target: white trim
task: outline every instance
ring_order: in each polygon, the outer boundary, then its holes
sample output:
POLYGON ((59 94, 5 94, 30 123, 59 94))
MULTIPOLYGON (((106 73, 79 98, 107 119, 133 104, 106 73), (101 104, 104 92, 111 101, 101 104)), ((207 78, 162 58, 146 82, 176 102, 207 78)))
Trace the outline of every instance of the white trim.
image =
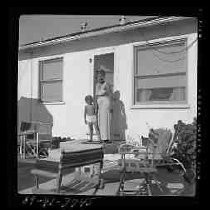
POLYGON ((190 109, 190 105, 188 104, 147 104, 149 105, 143 104, 145 105, 133 105, 129 108, 134 109, 190 109))
POLYGON ((41 104, 46 105, 64 105, 66 103, 63 101, 61 102, 40 102, 41 104))
POLYGON ((50 60, 59 59, 64 59, 64 55, 66 54, 58 54, 60 55, 56 54, 58 55, 53 55, 41 57, 34 58, 39 62, 42 61, 50 60))
POLYGON ((92 52, 93 56, 94 59, 94 56, 98 55, 102 55, 110 53, 115 53, 116 47, 105 47, 103 48, 94 49, 92 52))

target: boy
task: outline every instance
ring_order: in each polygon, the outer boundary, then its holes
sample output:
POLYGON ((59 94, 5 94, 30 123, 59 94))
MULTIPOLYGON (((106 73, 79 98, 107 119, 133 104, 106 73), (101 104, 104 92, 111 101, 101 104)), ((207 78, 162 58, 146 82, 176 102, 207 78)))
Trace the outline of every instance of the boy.
POLYGON ((97 121, 96 110, 97 112, 96 108, 93 103, 93 97, 90 95, 86 96, 85 99, 86 103, 84 113, 84 118, 85 124, 88 124, 89 128, 90 136, 90 140, 88 141, 93 141, 93 125, 96 132, 96 134, 98 137, 99 142, 100 140, 100 135, 97 121))

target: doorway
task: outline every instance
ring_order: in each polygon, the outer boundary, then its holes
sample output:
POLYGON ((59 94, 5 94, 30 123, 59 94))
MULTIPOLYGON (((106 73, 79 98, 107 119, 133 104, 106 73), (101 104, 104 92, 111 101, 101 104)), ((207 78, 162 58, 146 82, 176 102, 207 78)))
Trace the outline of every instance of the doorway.
POLYGON ((106 73, 105 80, 111 87, 111 91, 115 90, 114 89, 114 53, 112 52, 113 53, 108 53, 104 54, 94 55, 94 79, 93 92, 95 97, 95 87, 97 80, 97 72, 99 69, 103 69, 106 73))
MULTIPOLYGON (((95 87, 97 80, 97 73, 99 69, 103 69, 106 73, 105 78, 106 82, 111 86, 111 90, 114 96, 115 92, 114 81, 115 74, 114 67, 114 52, 109 52, 102 54, 94 55, 94 79, 93 92, 95 97, 95 87)), ((120 140, 123 138, 124 138, 121 133, 122 133, 120 129, 121 125, 119 125, 119 108, 117 107, 119 103, 119 99, 117 102, 115 99, 115 103, 112 103, 112 108, 113 112, 111 115, 111 120, 110 125, 111 123, 110 130, 110 134, 111 140, 120 140)))

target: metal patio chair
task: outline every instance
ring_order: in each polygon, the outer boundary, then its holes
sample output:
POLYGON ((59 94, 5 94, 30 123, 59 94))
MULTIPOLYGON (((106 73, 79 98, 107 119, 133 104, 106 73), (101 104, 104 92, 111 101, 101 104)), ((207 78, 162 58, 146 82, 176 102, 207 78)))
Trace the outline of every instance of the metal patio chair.
POLYGON ((150 130, 149 138, 142 137, 145 143, 145 146, 136 146, 132 144, 124 144, 120 145, 119 150, 120 155, 121 153, 121 158, 119 164, 121 167, 121 174, 119 187, 116 195, 145 195, 152 196, 151 188, 151 184, 155 184, 159 189, 161 191, 163 191, 162 187, 160 182, 156 179, 157 167, 164 166, 168 167, 178 165, 183 171, 185 174, 186 170, 183 164, 177 159, 171 157, 173 143, 174 139, 174 136, 168 132, 162 133, 158 133, 153 130, 150 130), (129 173, 137 173, 143 175, 144 181, 137 186, 136 190, 125 190, 126 176, 129 173), (132 154, 133 158, 127 158, 125 157, 132 154), (163 136, 166 134, 167 133, 167 136, 163 136))
POLYGON ((144 196, 150 196, 152 195, 151 188, 150 189, 151 183, 155 183, 162 192, 162 189, 160 185, 155 176, 157 172, 157 168, 155 167, 154 162, 153 156, 151 161, 149 160, 148 155, 149 155, 148 150, 143 147, 137 147, 131 144, 124 144, 119 147, 119 152, 121 155, 121 159, 119 160, 119 164, 121 167, 120 183, 117 191, 117 195, 123 196, 127 195, 140 196, 146 195, 144 196), (137 185, 135 190, 133 189, 126 189, 126 179, 128 174, 136 174, 140 175, 143 179, 143 182, 136 183, 137 185), (141 154, 141 159, 135 157, 137 154, 141 154), (126 158, 127 155, 134 155, 134 157, 130 158, 126 158))
POLYGON ((35 158, 47 157, 47 151, 51 146, 52 139, 51 130, 51 124, 47 123, 39 122, 21 122, 20 133, 18 136, 18 145, 20 156, 23 159, 30 157, 35 158))

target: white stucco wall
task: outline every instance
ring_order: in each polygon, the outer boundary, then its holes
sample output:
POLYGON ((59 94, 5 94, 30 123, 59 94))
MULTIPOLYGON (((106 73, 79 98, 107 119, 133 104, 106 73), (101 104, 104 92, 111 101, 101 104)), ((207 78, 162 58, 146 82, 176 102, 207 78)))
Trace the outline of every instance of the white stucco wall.
POLYGON ((19 100, 21 96, 29 98, 31 97, 31 60, 24 60, 20 62, 19 60, 18 65, 18 100, 19 100))
MULTIPOLYGON (((149 128, 170 128, 173 132, 173 126, 179 119, 187 123, 191 123, 193 120, 193 118, 197 116, 197 41, 188 49, 187 60, 187 97, 188 103, 184 105, 169 105, 168 108, 160 105, 154 105, 149 108, 149 106, 145 107, 137 106, 136 107, 132 105, 132 91, 133 58, 133 44, 129 44, 123 45, 117 48, 116 52, 119 59, 117 61, 117 68, 116 72, 118 72, 117 79, 118 82, 117 87, 121 93, 121 100, 125 103, 128 128, 126 134, 134 138, 138 138, 138 134, 143 135, 148 135, 149 128)), ((188 38, 188 45, 197 39, 197 34, 188 34, 183 36, 188 38)))
MULTIPOLYGON (((63 99, 64 103, 60 104, 44 104, 46 108, 53 117, 53 128, 52 132, 53 136, 68 136, 76 138, 86 137, 87 127, 84 123, 83 117, 84 97, 88 94, 92 94, 93 84, 93 61, 91 64, 88 60, 96 54, 102 52, 106 52, 106 48, 99 48, 83 51, 73 52, 52 56, 32 58, 32 59, 19 61, 18 82, 18 101, 21 96, 28 97, 38 98, 38 61, 44 59, 63 56, 64 60, 63 75, 63 99), (33 82, 31 86, 31 77, 33 82)), ((144 43, 142 42, 137 42, 108 47, 115 52, 114 89, 120 91, 121 99, 125 106, 127 125, 128 128, 126 134, 135 138, 137 138, 137 134, 143 135, 147 135, 150 127, 155 128, 166 128, 173 129, 173 125, 179 120, 191 123, 193 119, 197 114, 197 41, 188 51, 188 64, 187 75, 188 79, 187 90, 188 104, 182 106, 171 106, 165 107, 155 106, 149 108, 133 107, 132 102, 132 95, 133 53, 133 45, 144 43)), ((189 43, 196 39, 197 33, 192 33, 190 34, 185 34, 189 43)))
POLYGON ((35 58, 30 60, 24 60, 19 62, 19 71, 18 75, 19 80, 18 89, 18 101, 21 96, 29 98, 33 98, 38 99, 38 90, 39 60, 50 59, 56 57, 63 57, 64 61, 63 72, 63 103, 43 104, 49 112, 53 117, 53 128, 52 132, 53 136, 64 136, 62 137, 70 136, 76 138, 85 137, 87 132, 87 127, 84 123, 83 111, 84 105, 84 100, 85 96, 92 93, 92 67, 89 61, 90 55, 85 51, 83 52, 71 53, 55 56, 35 58), (31 72, 32 74, 32 86, 31 83, 31 72))

